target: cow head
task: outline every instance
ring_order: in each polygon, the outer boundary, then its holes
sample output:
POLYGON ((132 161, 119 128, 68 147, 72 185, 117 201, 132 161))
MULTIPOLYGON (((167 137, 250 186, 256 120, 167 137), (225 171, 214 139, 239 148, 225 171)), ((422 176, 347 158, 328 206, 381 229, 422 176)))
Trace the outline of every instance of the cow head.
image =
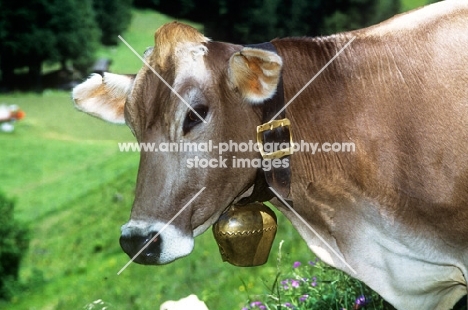
POLYGON ((135 77, 108 73, 92 76, 73 90, 73 97, 77 108, 85 112, 113 123, 126 123, 131 129, 139 143, 152 143, 156 146, 178 145, 178 151, 141 152, 135 197, 129 222, 122 226, 121 246, 131 258, 154 236, 159 235, 134 261, 143 264, 164 264, 187 255, 192 251, 195 237, 210 227, 239 194, 254 183, 256 168, 232 169, 233 157, 251 160, 260 156, 256 151, 244 152, 234 147, 220 154, 216 148, 209 152, 193 148, 195 144, 204 147, 210 143, 215 147, 223 143, 237 144, 254 140, 256 126, 261 123, 261 103, 274 95, 282 66, 281 58, 275 53, 226 43, 212 42, 190 26, 174 22, 163 26, 155 32, 155 46, 147 51, 144 56, 147 63, 135 77), (196 158, 211 165, 196 168, 196 158), (206 188, 191 203, 186 205, 204 186, 206 188), (157 76, 159 75, 166 81, 168 86, 157 76))

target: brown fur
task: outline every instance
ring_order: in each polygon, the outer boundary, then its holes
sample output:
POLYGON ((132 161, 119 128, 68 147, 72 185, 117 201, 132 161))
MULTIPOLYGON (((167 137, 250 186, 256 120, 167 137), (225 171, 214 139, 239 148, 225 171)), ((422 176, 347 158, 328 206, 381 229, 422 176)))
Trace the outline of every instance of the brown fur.
POLYGON ((173 62, 173 55, 177 44, 186 42, 201 43, 205 43, 210 40, 204 36, 194 28, 188 25, 180 23, 175 21, 164 25, 156 30, 154 37, 155 46, 153 53, 155 64, 163 71, 167 70, 173 62))

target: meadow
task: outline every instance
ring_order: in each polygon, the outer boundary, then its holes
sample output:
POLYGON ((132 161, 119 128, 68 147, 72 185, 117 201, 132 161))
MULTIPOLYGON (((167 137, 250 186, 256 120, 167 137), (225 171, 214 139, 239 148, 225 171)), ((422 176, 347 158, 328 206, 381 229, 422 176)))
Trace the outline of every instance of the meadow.
MULTIPOLYGON (((240 309, 259 295, 265 297, 275 286, 283 274, 294 273, 295 262, 315 262, 315 258, 289 222, 277 212, 279 229, 267 265, 240 269, 222 261, 210 230, 197 238, 194 253, 167 266, 150 267, 132 264, 118 276, 117 272, 130 260, 119 247, 120 226, 128 220, 133 197, 139 157, 139 153, 120 153, 117 142, 135 141, 127 127, 108 124, 78 112, 73 107, 70 93, 47 90, 41 94, 23 93, 0 94, 0 103, 17 104, 26 112, 26 118, 18 123, 14 132, 9 134, 0 133, 0 190, 16 200, 15 217, 29 226, 31 237, 29 251, 22 261, 20 278, 15 287, 17 293, 11 301, 0 303, 0 309, 102 309, 158 309, 162 302, 195 294, 205 301, 209 309, 223 310, 240 309), (278 254, 279 243, 283 240, 281 255, 278 254)), ((141 53, 152 44, 153 31, 171 18, 149 11, 135 11, 131 27, 121 36, 141 53)), ((122 44, 114 48, 102 48, 97 55, 113 59, 111 70, 118 73, 135 73, 142 65, 140 60, 122 44)), ((338 278, 344 276, 327 269, 325 273, 334 275, 338 278)), ((350 296, 350 306, 356 296, 350 296)))

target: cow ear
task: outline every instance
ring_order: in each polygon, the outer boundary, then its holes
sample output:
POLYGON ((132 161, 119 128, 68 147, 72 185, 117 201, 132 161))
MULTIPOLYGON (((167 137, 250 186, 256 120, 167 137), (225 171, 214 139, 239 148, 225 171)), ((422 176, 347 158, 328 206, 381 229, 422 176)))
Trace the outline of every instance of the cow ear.
POLYGON ((134 77, 125 75, 112 74, 107 72, 102 75, 96 74, 91 75, 89 79, 75 87, 72 92, 73 99, 76 108, 84 112, 102 119, 109 122, 119 124, 125 124, 124 113, 125 102, 132 89, 133 85, 134 77))
POLYGON ((278 82, 280 77, 282 65, 282 58, 276 53, 264 50, 245 47, 240 51, 232 55, 229 61, 229 67, 230 79, 233 84, 246 100, 252 103, 260 103, 272 97, 275 93, 278 82))

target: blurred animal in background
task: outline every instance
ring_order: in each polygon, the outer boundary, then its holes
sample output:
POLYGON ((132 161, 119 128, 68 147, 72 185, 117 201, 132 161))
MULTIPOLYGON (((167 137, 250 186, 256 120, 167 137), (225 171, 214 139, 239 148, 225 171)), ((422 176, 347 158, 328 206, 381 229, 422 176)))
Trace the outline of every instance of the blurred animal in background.
POLYGON ((17 105, 11 105, 3 104, 4 103, 0 104, 0 131, 3 132, 13 132, 14 130, 14 126, 15 122, 24 118, 25 114, 17 105))

